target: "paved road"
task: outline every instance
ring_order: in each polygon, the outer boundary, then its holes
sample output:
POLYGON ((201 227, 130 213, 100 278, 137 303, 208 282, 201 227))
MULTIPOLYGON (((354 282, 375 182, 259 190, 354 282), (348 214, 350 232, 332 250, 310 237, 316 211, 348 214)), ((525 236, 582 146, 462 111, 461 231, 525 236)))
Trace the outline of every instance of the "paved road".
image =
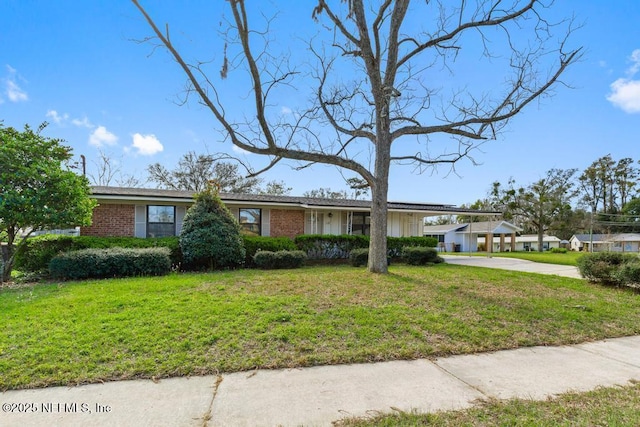
POLYGON ((556 275, 575 278, 581 278, 577 267, 542 263, 512 258, 506 258, 497 256, 493 257, 488 257, 461 255, 442 255, 447 263, 454 264, 518 271, 556 275))

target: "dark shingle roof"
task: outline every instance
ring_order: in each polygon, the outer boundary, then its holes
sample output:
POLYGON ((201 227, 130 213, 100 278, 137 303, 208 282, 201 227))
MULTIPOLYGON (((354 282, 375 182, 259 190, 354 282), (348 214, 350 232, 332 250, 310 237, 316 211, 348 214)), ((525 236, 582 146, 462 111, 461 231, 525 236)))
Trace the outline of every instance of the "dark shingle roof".
MULTIPOLYGON (((290 205, 294 207, 306 207, 311 208, 316 207, 370 210, 371 206, 371 200, 334 199, 254 194, 237 194, 221 193, 220 198, 225 202, 290 205)), ((138 200, 153 199, 182 200, 187 203, 193 200, 194 192, 188 191, 156 189, 94 186, 91 191, 94 197, 104 199, 138 200)), ((389 201, 387 207, 391 210, 414 211, 448 214, 480 213, 487 214, 499 214, 499 212, 483 211, 455 207, 455 205, 408 202, 399 202, 389 201)))

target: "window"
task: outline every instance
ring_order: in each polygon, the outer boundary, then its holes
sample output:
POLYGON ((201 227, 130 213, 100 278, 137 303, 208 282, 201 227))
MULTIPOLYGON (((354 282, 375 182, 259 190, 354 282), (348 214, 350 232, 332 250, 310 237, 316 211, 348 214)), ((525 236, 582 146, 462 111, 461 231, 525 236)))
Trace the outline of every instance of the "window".
POLYGON ((261 209, 255 208, 239 208, 239 221, 242 233, 246 235, 253 236, 261 236, 261 209))
POLYGON ((443 243, 445 242, 445 238, 444 234, 426 234, 423 237, 437 238, 438 243, 443 243))
POLYGON ((175 206, 147 206, 147 237, 160 237, 175 236, 175 206))
POLYGON ((352 218, 352 234, 357 235, 370 235, 370 214, 363 212, 354 212, 352 218))

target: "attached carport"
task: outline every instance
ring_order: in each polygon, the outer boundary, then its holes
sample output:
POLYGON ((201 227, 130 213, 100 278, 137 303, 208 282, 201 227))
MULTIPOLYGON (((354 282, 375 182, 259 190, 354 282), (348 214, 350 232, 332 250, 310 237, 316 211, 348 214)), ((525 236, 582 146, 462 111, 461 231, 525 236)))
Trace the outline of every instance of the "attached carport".
MULTIPOLYGON (((498 236, 500 240, 499 249, 500 252, 505 252, 507 248, 506 243, 506 237, 509 236, 509 247, 510 251, 515 251, 516 237, 516 233, 522 231, 522 229, 506 221, 487 221, 483 222, 477 222, 465 224, 465 227, 457 230, 456 233, 460 242, 462 242, 462 252, 474 252, 478 251, 478 236, 485 236, 485 242, 493 242, 494 236, 498 236)), ((487 252, 493 252, 493 245, 489 244, 486 248, 487 252)))

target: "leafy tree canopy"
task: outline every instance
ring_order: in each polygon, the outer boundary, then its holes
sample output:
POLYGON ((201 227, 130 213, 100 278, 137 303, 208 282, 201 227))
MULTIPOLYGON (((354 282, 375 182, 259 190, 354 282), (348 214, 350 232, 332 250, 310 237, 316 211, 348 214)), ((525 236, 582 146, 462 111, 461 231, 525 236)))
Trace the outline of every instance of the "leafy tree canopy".
POLYGON ((7 249, 5 255, 3 280, 10 277, 15 252, 32 232, 44 229, 60 228, 90 224, 96 201, 90 198, 90 189, 87 179, 69 170, 68 162, 72 155, 69 147, 62 145, 60 139, 44 137, 41 133, 47 124, 43 123, 35 132, 27 124, 22 132, 10 127, 6 128, 0 127, 0 228, 6 237, 7 249), (21 232, 25 234, 17 246, 13 245, 21 232))

